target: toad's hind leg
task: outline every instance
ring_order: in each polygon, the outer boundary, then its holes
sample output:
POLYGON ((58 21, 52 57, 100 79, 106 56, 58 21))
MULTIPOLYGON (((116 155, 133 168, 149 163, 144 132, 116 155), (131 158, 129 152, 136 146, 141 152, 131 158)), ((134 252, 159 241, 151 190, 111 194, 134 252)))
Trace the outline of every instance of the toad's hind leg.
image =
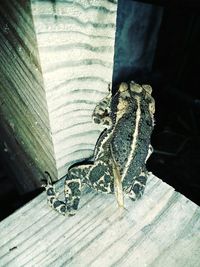
POLYGON ((64 189, 65 201, 59 200, 58 195, 55 191, 54 187, 52 184, 50 176, 48 178, 48 182, 46 186, 45 187, 47 195, 47 200, 50 207, 51 207, 59 213, 63 215, 74 215, 77 209, 78 209, 78 205, 80 200, 81 192, 82 182, 85 176, 87 176, 90 169, 93 165, 87 164, 89 165, 82 165, 75 167, 71 168, 66 176, 64 189))
POLYGON ((84 181, 88 186, 99 192, 110 194, 108 193, 114 193, 114 180, 112 170, 107 166, 109 165, 101 161, 97 161, 91 168, 89 173, 88 176, 85 176, 84 181))
POLYGON ((76 167, 71 168, 68 173, 68 175, 65 181, 65 189, 64 187, 65 199, 66 210, 70 215, 74 215, 78 208, 79 203, 81 194, 81 188, 83 184, 85 184, 94 189, 101 192, 106 193, 113 193, 114 191, 113 179, 110 171, 106 164, 100 161, 98 161, 93 164, 84 165, 80 165, 76 167))
POLYGON ((81 193, 82 184, 86 184, 97 191, 100 191, 106 193, 114 193, 114 183, 113 178, 111 172, 105 163, 101 162, 102 161, 97 161, 97 163, 93 164, 80 165, 69 169, 67 176, 66 176, 64 189, 65 201, 60 201, 51 182, 49 178, 48 183, 45 187, 47 194, 47 200, 49 205, 55 210, 61 214, 66 215, 74 215, 77 211, 80 199, 81 193))
POLYGON ((147 178, 147 176, 148 172, 142 172, 138 177, 134 179, 132 184, 125 190, 126 194, 133 200, 135 201, 136 200, 142 197, 143 194, 145 189, 147 178))

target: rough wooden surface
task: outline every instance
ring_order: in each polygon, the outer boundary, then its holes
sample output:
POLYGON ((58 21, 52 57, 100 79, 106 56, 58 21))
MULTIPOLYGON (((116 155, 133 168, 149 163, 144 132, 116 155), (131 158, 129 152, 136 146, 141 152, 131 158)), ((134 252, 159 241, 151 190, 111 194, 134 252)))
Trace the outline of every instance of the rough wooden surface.
POLYGON ((91 0, 78 0, 74 1, 64 0, 53 1, 49 0, 32 0, 28 1, 18 0, 0 2, 0 114, 1 123, 0 130, 0 154, 6 159, 10 169, 16 177, 20 192, 26 192, 39 186, 44 171, 48 171, 55 180, 66 174, 68 167, 73 163, 85 159, 92 155, 95 143, 102 128, 97 127, 92 121, 91 115, 95 105, 107 92, 108 85, 112 80, 117 1, 105 0, 101 1, 91 0))
POLYGON ((55 1, 49 1, 31 0, 33 16, 37 38, 38 47, 45 88, 53 142, 56 162, 59 178, 66 174, 68 167, 73 163, 92 156, 94 147, 99 134, 102 129, 93 124, 91 116, 93 110, 97 102, 104 97, 108 90, 108 85, 112 80, 114 48, 116 17, 117 1, 104 0, 100 1, 93 0, 89 1, 84 0, 66 1, 61 0, 55 1))
POLYGON ((10 1, 1 1, 0 4, 0 122, 0 146, 2 157, 7 159, 7 163, 9 167, 9 171, 12 171, 16 179, 21 192, 29 191, 39 185, 38 181, 41 179, 44 169, 48 168, 56 176, 56 171, 55 160, 53 154, 53 146, 50 134, 50 128, 48 116, 47 105, 38 55, 35 32, 31 15, 30 2, 21 0, 12 0, 10 1))
MULTIPOLYGON (((200 267, 200 208, 182 195, 174 191, 174 189, 157 178, 152 175, 149 178, 145 194, 142 199, 136 202, 126 199, 125 204, 127 210, 120 210, 117 206, 114 195, 109 195, 97 194, 86 189, 82 196, 80 208, 76 216, 68 218, 57 214, 47 206, 45 194, 42 194, 12 215, 0 223, 0 266, 28 266, 84 266, 107 266, 168 267, 200 267)), ((63 181, 58 183, 62 185, 63 181)))

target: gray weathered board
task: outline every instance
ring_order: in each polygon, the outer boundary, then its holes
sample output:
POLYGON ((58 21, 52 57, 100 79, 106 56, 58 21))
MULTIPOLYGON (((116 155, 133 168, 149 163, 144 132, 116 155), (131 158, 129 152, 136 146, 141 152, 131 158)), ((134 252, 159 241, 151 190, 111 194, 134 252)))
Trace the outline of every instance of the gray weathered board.
POLYGON ((6 160, 9 167, 9 173, 12 172, 12 176, 14 176, 20 192, 26 192, 39 186, 39 180, 44 169, 48 168, 55 177, 57 172, 53 152, 53 146, 50 135, 50 130, 45 91, 43 84, 42 75, 38 55, 37 45, 33 23, 31 17, 31 10, 29 1, 19 0, 11 0, 7 1, 0 1, 0 157, 6 160))
POLYGON ((91 115, 95 105, 107 92, 108 85, 112 80, 116 19, 117 0, 72 0, 32 0, 28 1, 20 0, 0 1, 0 132, 0 153, 6 160, 17 181, 19 191, 23 193, 38 188, 45 170, 50 173, 55 181, 65 175, 69 166, 73 163, 92 156, 95 143, 102 128, 97 127, 92 121, 91 115))
POLYGON ((44 85, 46 92, 46 96, 56 163, 59 178, 66 174, 68 167, 73 163, 92 156, 93 152, 94 146, 102 128, 97 127, 92 121, 91 114, 97 102, 107 94, 108 90, 108 85, 112 80, 114 49, 116 19, 117 1, 111 1, 107 0, 99 1, 93 0, 89 1, 83 0, 67 1, 49 1, 31 0, 33 17, 36 33, 41 66, 43 73, 44 85))
MULTIPOLYGON (((54 267, 63 266, 105 266, 120 266, 124 267, 128 266, 145 267, 200 267, 200 208, 171 187, 154 176, 150 175, 147 185, 145 194, 141 200, 134 202, 128 199, 125 200, 126 209, 122 210, 117 207, 116 201, 114 195, 105 195, 91 191, 85 190, 82 196, 80 208, 77 214, 73 217, 68 218, 58 214, 47 206, 45 194, 43 193, 25 206, 0 223, 0 266, 20 267, 41 266, 39 267, 50 266, 54 267)), ((59 181, 59 189, 62 185, 63 181, 59 181)))

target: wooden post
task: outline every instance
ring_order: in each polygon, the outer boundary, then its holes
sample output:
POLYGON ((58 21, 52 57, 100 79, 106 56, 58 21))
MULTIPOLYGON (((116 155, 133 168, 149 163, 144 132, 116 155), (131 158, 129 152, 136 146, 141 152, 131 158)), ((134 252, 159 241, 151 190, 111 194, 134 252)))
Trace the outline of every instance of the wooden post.
POLYGON ((57 173, 53 148, 50 131, 45 89, 44 90, 43 81, 38 54, 36 39, 31 13, 30 2, 21 0, 18 1, 13 0, 9 1, 1 2, 0 13, 0 122, 0 138, 1 156, 6 160, 9 167, 9 171, 13 173, 17 181, 19 192, 23 193, 33 189, 40 185, 40 180, 46 167, 55 175, 57 173))
POLYGON ((92 121, 91 114, 97 102, 104 97, 108 89, 108 85, 112 80, 114 49, 116 12, 117 6, 116 1, 94 1, 77 0, 73 1, 46 1, 32 0, 32 9, 43 76, 47 102, 53 142, 56 162, 58 173, 58 177, 65 175, 69 166, 73 163, 92 156, 93 152, 94 146, 102 128, 97 127, 92 121))
POLYGON ((73 163, 92 156, 94 146, 99 134, 102 129, 92 123, 91 114, 95 105, 107 92, 107 88, 112 78, 116 16, 117 2, 108 0, 100 1, 77 1, 45 1, 33 0, 25 2, 21 0, 10 0, 2 4, 0 18, 1 27, 0 32, 0 43, 1 49, 0 64, 0 73, 1 77, 0 84, 0 114, 1 118, 0 135, 1 153, 7 161, 16 177, 21 192, 29 191, 39 186, 44 171, 49 171, 55 180, 65 175, 69 166, 73 163))

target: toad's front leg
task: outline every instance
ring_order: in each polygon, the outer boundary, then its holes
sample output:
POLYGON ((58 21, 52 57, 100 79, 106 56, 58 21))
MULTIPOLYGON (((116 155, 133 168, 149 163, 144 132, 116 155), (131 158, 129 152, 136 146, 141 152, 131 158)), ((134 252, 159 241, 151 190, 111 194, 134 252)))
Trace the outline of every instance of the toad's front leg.
POLYGON ((107 126, 111 126, 112 123, 109 115, 110 113, 110 106, 112 95, 110 85, 109 83, 108 90, 109 91, 108 95, 103 98, 96 106, 93 112, 92 117, 95 123, 97 124, 101 124, 107 126))

